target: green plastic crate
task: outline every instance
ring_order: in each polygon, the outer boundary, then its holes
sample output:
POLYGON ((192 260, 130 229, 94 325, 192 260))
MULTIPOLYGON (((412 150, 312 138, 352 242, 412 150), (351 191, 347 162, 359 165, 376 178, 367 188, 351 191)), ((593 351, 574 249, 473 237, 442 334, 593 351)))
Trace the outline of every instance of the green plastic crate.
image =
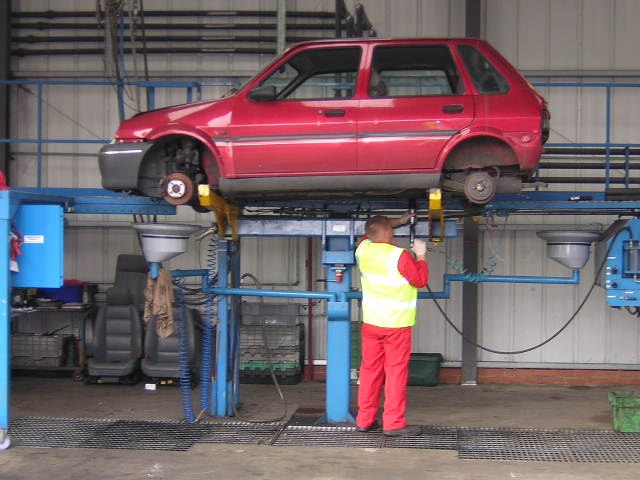
POLYGON ((444 357, 439 353, 412 353, 410 358, 409 367, 409 372, 408 385, 415 386, 436 386, 439 382, 440 367, 444 357))
POLYGON ((611 392, 608 396, 612 409, 612 426, 615 431, 629 433, 640 433, 640 397, 631 392, 611 392))

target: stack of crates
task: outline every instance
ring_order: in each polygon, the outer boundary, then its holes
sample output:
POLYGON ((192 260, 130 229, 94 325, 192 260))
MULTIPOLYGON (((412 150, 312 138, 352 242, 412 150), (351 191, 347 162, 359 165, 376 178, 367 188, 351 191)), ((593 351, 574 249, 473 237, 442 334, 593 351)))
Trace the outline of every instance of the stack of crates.
POLYGON ((15 369, 27 367, 27 368, 38 367, 46 368, 51 367, 62 367, 67 361, 68 351, 73 339, 72 335, 49 335, 18 333, 14 333, 11 338, 12 366, 15 369))
POLYGON ((304 325, 299 321, 303 318, 301 312, 301 305, 297 304, 250 302, 242 302, 241 307, 240 346, 240 380, 245 383, 272 383, 271 370, 275 374, 279 382, 283 384, 294 384, 299 382, 302 377, 304 361, 304 325))

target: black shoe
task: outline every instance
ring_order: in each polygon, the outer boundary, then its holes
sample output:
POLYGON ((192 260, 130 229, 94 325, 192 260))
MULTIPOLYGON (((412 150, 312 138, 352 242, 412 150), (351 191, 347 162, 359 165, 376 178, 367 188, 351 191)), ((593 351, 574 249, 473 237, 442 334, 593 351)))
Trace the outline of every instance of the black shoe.
POLYGON ((384 430, 384 435, 390 437, 409 437, 422 435, 423 431, 422 427, 418 426, 409 426, 400 429, 388 430, 384 430))
POLYGON ((367 427, 360 427, 356 426, 356 431, 358 432, 365 433, 380 429, 380 426, 377 420, 367 427))

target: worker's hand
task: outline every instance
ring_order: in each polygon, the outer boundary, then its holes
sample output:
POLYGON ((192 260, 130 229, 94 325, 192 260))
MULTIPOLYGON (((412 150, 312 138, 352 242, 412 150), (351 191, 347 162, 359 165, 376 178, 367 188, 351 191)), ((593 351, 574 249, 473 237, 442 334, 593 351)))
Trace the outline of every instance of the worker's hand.
POLYGON ((427 245, 425 241, 420 239, 415 239, 414 242, 413 246, 410 248, 417 257, 423 257, 426 255, 427 249, 427 245))
POLYGON ((412 211, 406 211, 402 216, 397 219, 396 220, 398 226, 408 224, 415 215, 415 213, 410 212, 412 211))

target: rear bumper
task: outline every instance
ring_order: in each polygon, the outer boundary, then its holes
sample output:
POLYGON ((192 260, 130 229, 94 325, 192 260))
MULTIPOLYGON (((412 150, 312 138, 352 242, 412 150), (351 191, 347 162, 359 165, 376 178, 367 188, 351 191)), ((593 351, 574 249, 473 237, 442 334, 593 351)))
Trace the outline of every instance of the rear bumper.
POLYGON ((140 166, 145 155, 153 145, 152 141, 142 143, 130 143, 108 144, 101 148, 98 160, 102 183, 103 188, 111 190, 134 190, 138 188, 138 178, 140 166))

